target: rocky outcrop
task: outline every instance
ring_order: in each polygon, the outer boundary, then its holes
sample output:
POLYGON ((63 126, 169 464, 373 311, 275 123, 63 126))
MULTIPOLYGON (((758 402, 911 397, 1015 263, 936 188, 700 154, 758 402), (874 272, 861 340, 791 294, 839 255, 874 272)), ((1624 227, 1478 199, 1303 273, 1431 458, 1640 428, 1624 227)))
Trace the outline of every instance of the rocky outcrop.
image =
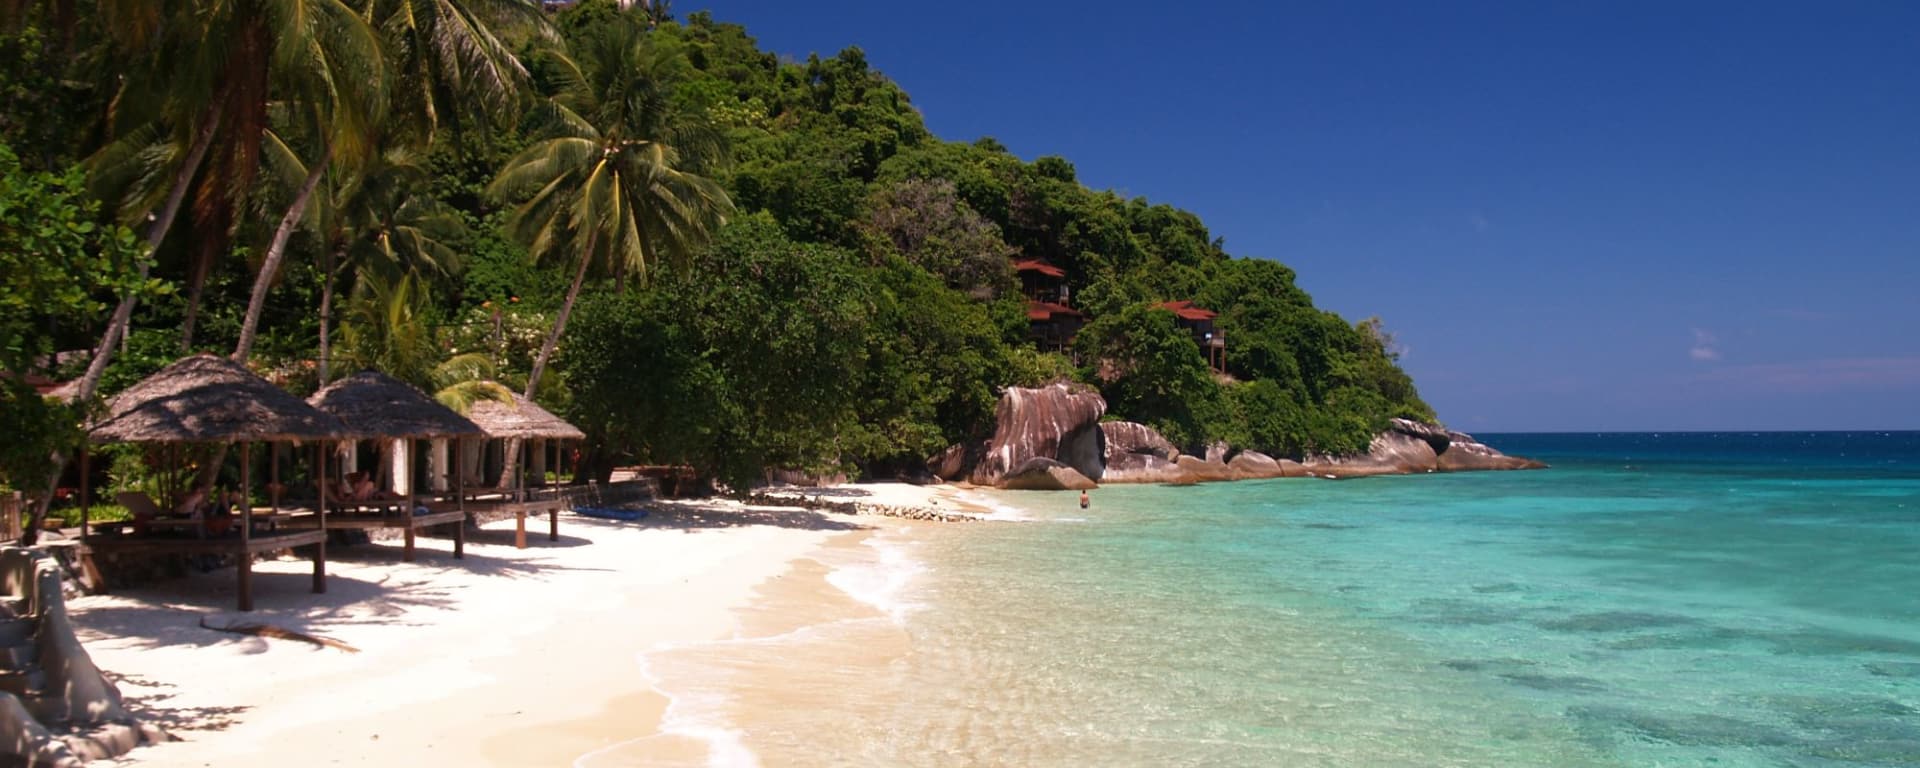
POLYGON ((997 487, 1012 490, 1089 490, 1098 487, 1096 483, 1077 470, 1059 461, 1042 457, 1035 457, 1028 460, 1001 478, 997 487))
POLYGON ((1133 422, 1119 421, 1107 421, 1100 424, 1105 440, 1105 454, 1110 466, 1116 457, 1128 454, 1148 455, 1171 461, 1180 454, 1179 449, 1152 427, 1133 422))
POLYGON ((1462 433, 1450 432, 1439 426, 1395 418, 1387 431, 1375 436, 1366 454, 1348 457, 1315 457, 1304 463, 1304 470, 1310 475, 1339 478, 1392 474, 1513 469, 1535 469, 1547 467, 1544 463, 1525 458, 1508 456, 1462 433))
POLYGON ((1471 435, 1449 431, 1450 447, 1438 455, 1438 470, 1444 472, 1500 470, 1540 469, 1548 468, 1545 463, 1527 458, 1507 455, 1476 440, 1471 435))
POLYGON ((1297 462, 1285 459, 1276 459, 1255 451, 1241 451, 1225 464, 1232 473, 1235 479, 1266 479, 1286 477, 1300 477, 1306 474, 1305 468, 1297 462))
POLYGON ((1108 484, 1121 484, 1186 483, 1197 482, 1173 460, 1152 454, 1142 453, 1120 453, 1112 456, 1104 470, 1101 482, 1108 484))
POLYGON ((1216 482, 1236 479, 1232 470, 1225 463, 1214 461, 1207 461, 1195 456, 1183 455, 1176 460, 1177 466, 1189 477, 1188 482, 1216 482))
POLYGON ((168 738, 160 730, 142 727, 124 708, 118 689, 101 673, 77 639, 65 610, 59 567, 43 551, 10 547, 0 550, 0 585, 6 594, 0 597, 0 765, 77 766, 88 760, 118 757, 141 743, 168 738))
POLYGON ((1179 449, 1152 427, 1133 422, 1109 421, 1100 425, 1105 441, 1105 466, 1100 483, 1174 483, 1193 482, 1175 462, 1180 455, 1179 449))
MULTIPOLYGON (((1097 392, 1060 383, 1041 388, 1009 388, 1003 395, 996 410, 996 428, 993 437, 977 451, 979 458, 966 468, 966 478, 974 484, 1007 487, 1005 480, 1035 457, 1055 460, 1089 481, 1097 481, 1102 475, 1105 455, 1104 436, 1099 423, 1107 405, 1097 392)), ((941 478, 956 479, 960 475, 945 472, 965 463, 967 449, 961 449, 959 461, 954 460, 952 448, 939 456, 941 467, 930 466, 941 478)))

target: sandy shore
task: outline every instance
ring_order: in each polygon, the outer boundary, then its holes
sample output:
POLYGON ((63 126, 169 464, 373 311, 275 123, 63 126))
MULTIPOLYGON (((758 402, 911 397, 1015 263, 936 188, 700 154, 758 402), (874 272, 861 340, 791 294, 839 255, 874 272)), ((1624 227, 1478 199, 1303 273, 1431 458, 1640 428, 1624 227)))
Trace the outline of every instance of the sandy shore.
MULTIPOLYGON (((451 541, 423 539, 417 562, 401 563, 397 542, 342 548, 330 553, 328 594, 309 594, 309 562, 290 559, 256 564, 256 612, 232 612, 233 571, 226 569, 109 595, 77 598, 68 604, 94 661, 118 681, 132 710, 180 736, 181 741, 135 750, 124 763, 144 765, 565 765, 657 733, 668 700, 651 690, 639 657, 648 649, 731 638, 762 608, 804 614, 843 597, 779 588, 779 578, 827 547, 845 547, 888 518, 844 516, 719 502, 662 504, 646 521, 622 523, 563 515, 560 542, 534 537, 528 550, 512 548, 512 522, 494 523, 469 540, 464 561, 451 558, 451 541), (261 622, 335 639, 359 649, 358 653, 203 629, 201 620, 261 622)), ((949 489, 880 484, 808 490, 808 494, 892 506, 953 505, 949 489)), ((645 739, 645 763, 705 763, 707 742, 667 735, 645 739)))

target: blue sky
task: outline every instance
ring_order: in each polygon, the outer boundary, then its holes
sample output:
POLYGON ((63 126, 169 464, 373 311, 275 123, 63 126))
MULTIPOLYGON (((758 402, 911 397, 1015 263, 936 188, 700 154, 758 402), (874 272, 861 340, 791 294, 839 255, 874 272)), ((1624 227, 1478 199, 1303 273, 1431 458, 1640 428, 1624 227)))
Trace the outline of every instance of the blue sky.
POLYGON ((746 25, 764 48, 797 58, 858 44, 876 67, 903 85, 938 136, 957 141, 992 135, 1025 159, 1056 153, 1074 162, 1084 183, 1196 211, 1235 255, 1274 258, 1293 266, 1319 305, 1354 319, 1379 314, 1406 348, 1403 363, 1445 422, 1468 431, 1755 429, 1920 429, 1920 3, 1504 2, 1151 3, 1119 1, 962 6, 876 2, 725 2, 676 5, 746 25))

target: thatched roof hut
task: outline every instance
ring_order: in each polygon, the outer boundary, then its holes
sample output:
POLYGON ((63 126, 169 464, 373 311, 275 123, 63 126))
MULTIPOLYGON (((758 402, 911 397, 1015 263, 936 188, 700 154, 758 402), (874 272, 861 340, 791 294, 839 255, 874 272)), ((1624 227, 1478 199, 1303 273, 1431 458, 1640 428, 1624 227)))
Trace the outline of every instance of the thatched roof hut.
POLYGON ((532 402, 516 394, 511 404, 488 400, 474 402, 467 416, 491 438, 585 439, 582 431, 532 402))
POLYGON ((132 442, 206 442, 331 440, 347 436, 345 425, 227 358, 206 354, 185 357, 125 390, 109 401, 109 415, 88 430, 93 443, 132 442))
POLYGON ((364 371, 326 385, 307 400, 308 404, 341 420, 357 438, 427 439, 483 436, 483 430, 478 425, 412 386, 377 371, 364 371))

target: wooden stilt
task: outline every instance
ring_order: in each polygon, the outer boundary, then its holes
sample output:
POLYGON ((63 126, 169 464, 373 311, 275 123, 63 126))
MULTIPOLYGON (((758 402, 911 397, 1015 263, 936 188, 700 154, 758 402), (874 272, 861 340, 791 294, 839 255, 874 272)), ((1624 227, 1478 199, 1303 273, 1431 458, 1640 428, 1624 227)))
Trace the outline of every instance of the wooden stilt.
POLYGON ((317 513, 320 529, 323 534, 320 541, 315 545, 312 592, 316 594, 326 593, 325 574, 326 526, 327 504, 325 486, 327 479, 327 464, 326 460, 327 446, 325 440, 318 443, 317 480, 320 489, 317 500, 317 513))
MULTIPOLYGON (((240 591, 240 610, 249 611, 253 610, 252 591, 252 563, 253 553, 250 546, 252 519, 250 495, 250 442, 242 442, 241 447, 240 489, 242 510, 240 522, 241 532, 241 543, 239 555, 240 591)), ((216 501, 220 509, 230 513, 227 498, 221 498, 216 501)))
POLYGON ((515 509, 516 520, 515 545, 517 549, 525 549, 527 545, 526 542, 526 521, 527 513, 524 505, 520 505, 515 509))
POLYGON ((558 520, 559 510, 558 506, 553 506, 548 509, 550 521, 550 541, 559 541, 558 526, 558 520))
POLYGON ((452 442, 454 459, 452 463, 455 482, 456 504, 458 509, 462 514, 461 520, 456 529, 455 550, 455 559, 463 559, 465 534, 468 523, 464 507, 464 438, 455 438, 452 442))

